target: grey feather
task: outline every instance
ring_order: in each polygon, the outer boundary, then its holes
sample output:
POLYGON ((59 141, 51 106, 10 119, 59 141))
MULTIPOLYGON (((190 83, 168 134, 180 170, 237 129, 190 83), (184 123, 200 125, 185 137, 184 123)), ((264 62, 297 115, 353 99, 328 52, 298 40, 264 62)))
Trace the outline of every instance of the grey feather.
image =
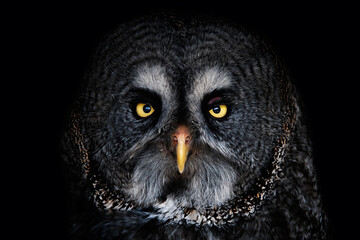
POLYGON ((322 207, 312 160, 312 150, 297 93, 280 60, 265 41, 242 28, 222 20, 194 19, 186 21, 179 17, 161 14, 140 18, 123 24, 100 45, 85 76, 82 87, 74 104, 68 127, 63 136, 62 147, 70 194, 71 236, 75 239, 307 239, 323 239, 327 237, 327 219, 322 207), (190 151, 183 173, 179 173, 171 139, 176 127, 186 124, 192 137, 190 151), (225 118, 217 119, 209 115, 209 103, 215 99, 219 99, 229 108, 225 118), (133 105, 140 102, 151 103, 155 110, 152 116, 144 119, 138 116, 133 105))

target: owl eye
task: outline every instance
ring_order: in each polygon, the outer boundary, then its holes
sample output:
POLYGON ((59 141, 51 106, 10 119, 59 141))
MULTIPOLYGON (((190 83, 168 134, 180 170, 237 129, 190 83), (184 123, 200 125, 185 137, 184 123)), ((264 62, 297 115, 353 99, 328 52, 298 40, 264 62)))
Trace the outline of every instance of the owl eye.
POLYGON ((225 105, 216 105, 218 106, 214 106, 211 110, 210 108, 209 112, 211 115, 212 116, 216 118, 223 118, 227 113, 227 106, 225 105))
POLYGON ((155 110, 154 109, 150 104, 144 103, 138 103, 136 106, 136 111, 137 115, 143 118, 149 117, 149 116, 153 114, 155 110))

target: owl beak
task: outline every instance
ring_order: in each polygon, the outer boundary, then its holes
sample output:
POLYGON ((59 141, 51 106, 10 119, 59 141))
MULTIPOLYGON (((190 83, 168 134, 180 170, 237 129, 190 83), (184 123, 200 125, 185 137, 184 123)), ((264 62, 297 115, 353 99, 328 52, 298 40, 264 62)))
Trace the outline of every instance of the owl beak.
POLYGON ((173 134, 172 139, 176 149, 177 162, 179 173, 183 173, 185 165, 185 163, 187 159, 190 147, 190 145, 191 137, 189 133, 189 129, 185 126, 181 125, 175 130, 175 134, 173 134))

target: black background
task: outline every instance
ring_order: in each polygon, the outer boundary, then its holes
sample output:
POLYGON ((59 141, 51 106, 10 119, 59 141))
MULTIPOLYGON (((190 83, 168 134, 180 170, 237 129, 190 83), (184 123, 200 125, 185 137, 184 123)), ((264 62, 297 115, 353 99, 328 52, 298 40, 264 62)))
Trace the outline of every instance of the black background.
POLYGON ((242 2, 212 2, 208 1, 203 3, 187 2, 169 4, 136 2, 112 4, 99 3, 73 4, 58 3, 17 5, 2 9, 4 13, 10 13, 4 20, 6 31, 3 35, 3 49, 9 55, 3 69, 9 72, 6 83, 3 87, 3 95, 7 97, 3 102, 6 106, 4 118, 10 122, 4 129, 10 131, 7 164, 3 168, 10 176, 5 177, 5 198, 4 209, 11 209, 9 220, 11 226, 9 236, 23 234, 51 239, 64 238, 66 210, 64 192, 57 149, 58 138, 64 123, 64 118, 83 71, 96 45, 103 35, 127 19, 156 10, 172 10, 180 12, 201 12, 212 15, 225 17, 245 25, 268 39, 287 65, 301 92, 305 103, 315 147, 315 161, 325 206, 329 214, 331 231, 336 239, 350 238, 351 234, 356 231, 358 203, 357 171, 359 158, 356 154, 358 140, 357 123, 358 113, 356 89, 359 76, 354 74, 358 60, 355 50, 355 39, 357 32, 354 6, 332 3, 320 4, 300 3, 276 4, 255 2, 251 4, 242 2))

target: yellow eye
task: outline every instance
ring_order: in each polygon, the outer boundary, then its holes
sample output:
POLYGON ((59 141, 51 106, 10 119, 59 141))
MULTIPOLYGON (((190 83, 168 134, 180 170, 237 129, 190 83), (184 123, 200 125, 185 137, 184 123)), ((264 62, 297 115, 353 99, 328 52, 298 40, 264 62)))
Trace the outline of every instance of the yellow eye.
POLYGON ((217 118, 223 118, 227 113, 227 106, 225 105, 219 105, 214 107, 208 112, 214 117, 217 118))
POLYGON ((138 103, 136 107, 136 112, 138 115, 139 116, 143 118, 150 117, 148 116, 152 115, 155 110, 154 109, 150 104, 142 103, 138 103))

